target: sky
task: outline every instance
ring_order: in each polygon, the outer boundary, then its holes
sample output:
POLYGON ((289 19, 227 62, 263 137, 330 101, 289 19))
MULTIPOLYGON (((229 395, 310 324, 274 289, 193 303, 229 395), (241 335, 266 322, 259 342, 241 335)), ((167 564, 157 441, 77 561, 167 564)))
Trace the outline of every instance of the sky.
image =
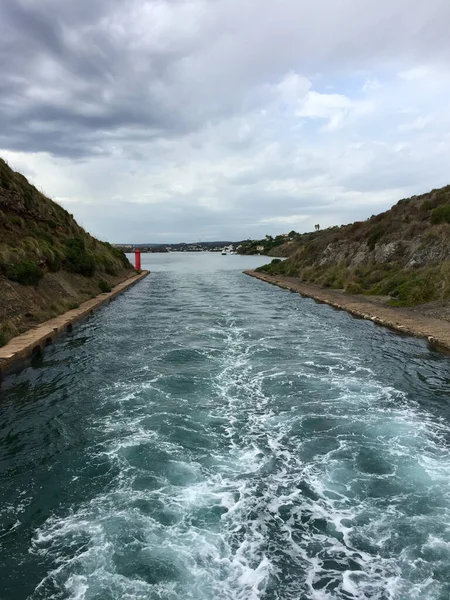
POLYGON ((44 193, 65 207, 91 234, 114 243, 132 243, 254 239, 296 230, 300 232, 365 219, 390 207, 395 201, 450 183, 450 35, 450 2, 443 0, 128 0, 2 0, 0 4, 0 155, 44 193))

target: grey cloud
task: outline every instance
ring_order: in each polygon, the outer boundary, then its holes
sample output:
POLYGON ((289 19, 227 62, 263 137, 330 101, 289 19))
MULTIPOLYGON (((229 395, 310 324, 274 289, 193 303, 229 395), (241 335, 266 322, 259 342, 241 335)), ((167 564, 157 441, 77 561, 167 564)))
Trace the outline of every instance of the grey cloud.
POLYGON ((4 0, 0 8, 0 49, 2 60, 2 89, 0 109, 1 145, 16 149, 37 148, 68 156, 91 155, 94 137, 97 145, 103 143, 105 131, 139 127, 148 132, 148 138, 169 135, 182 136, 202 128, 209 122, 245 112, 263 102, 260 86, 277 81, 291 69, 313 74, 317 70, 362 67, 388 59, 428 58, 432 52, 436 58, 448 59, 450 43, 443 23, 450 21, 450 5, 434 0, 411 11, 407 0, 366 2, 362 11, 354 0, 321 0, 313 5, 291 1, 283 5, 269 0, 262 10, 260 2, 239 3, 235 0, 225 3, 207 1, 190 4, 186 2, 149 2, 110 0, 80 0, 76 2, 4 0), (170 11, 161 19, 163 32, 150 29, 147 35, 138 26, 146 10, 161 11, 170 11), (44 138, 38 133, 19 126, 24 123, 44 123, 48 132, 44 138), (189 22, 181 23, 187 7, 197 11, 189 22), (152 36, 158 36, 158 43, 152 43, 152 36), (174 20, 164 26, 164 18, 174 20), (42 93, 38 99, 31 91, 42 93))
MULTIPOLYGON (((319 0, 315 2, 242 0, 79 0, 68 2, 57 0, 3 0, 0 4, 0 149, 24 153, 48 153, 67 178, 60 184, 45 159, 29 168, 38 181, 46 177, 47 194, 72 198, 75 214, 94 232, 113 241, 158 241, 158 231, 173 231, 176 221, 180 237, 230 237, 232 232, 256 235, 271 232, 260 220, 300 214, 311 215, 311 223, 321 214, 338 221, 360 218, 391 200, 394 190, 416 191, 443 182, 448 142, 429 159, 423 154, 394 151, 399 117, 383 113, 360 126, 357 117, 344 133, 320 131, 327 119, 302 126, 296 110, 297 94, 308 92, 310 80, 319 82, 323 94, 329 82, 334 94, 352 95, 338 83, 348 77, 350 90, 363 74, 377 77, 422 65, 444 69, 450 59, 450 39, 446 30, 450 17, 450 4, 437 0, 411 5, 410 0, 366 0, 363 5, 356 0, 319 0), (279 100, 277 86, 289 72, 302 76, 304 85, 287 101, 279 100), (352 200, 354 192, 374 194, 362 204, 352 200), (134 203, 150 194, 152 204, 134 203), (354 149, 353 141, 370 140, 354 149), (390 118, 390 133, 382 129, 390 118), (386 145, 370 144, 381 139, 386 145)), ((438 147, 442 120, 433 123, 436 138, 424 138, 425 149, 438 147)), ((421 103, 430 101, 425 91, 421 103)))

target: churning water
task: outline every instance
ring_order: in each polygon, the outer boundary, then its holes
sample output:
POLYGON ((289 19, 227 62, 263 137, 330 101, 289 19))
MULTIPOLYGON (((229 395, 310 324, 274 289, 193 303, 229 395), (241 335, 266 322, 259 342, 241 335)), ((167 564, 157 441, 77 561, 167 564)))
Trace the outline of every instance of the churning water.
POLYGON ((450 595, 450 360, 418 340, 408 338, 245 276, 240 271, 266 261, 260 257, 173 254, 145 257, 154 273, 48 350, 41 362, 6 380, 1 390, 0 599, 155 600, 449 599, 450 595))

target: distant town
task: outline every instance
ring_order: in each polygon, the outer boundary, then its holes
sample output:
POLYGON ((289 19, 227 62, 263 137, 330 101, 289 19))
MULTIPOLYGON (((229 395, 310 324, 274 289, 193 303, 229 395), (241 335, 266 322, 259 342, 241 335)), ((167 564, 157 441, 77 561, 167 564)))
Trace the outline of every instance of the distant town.
POLYGON ((179 243, 175 244, 117 244, 114 246, 126 253, 133 252, 136 248, 143 252, 151 253, 172 252, 220 252, 224 251, 231 252, 237 252, 238 248, 245 242, 217 241, 212 242, 179 243))
POLYGON ((300 235, 293 231, 289 233, 279 235, 274 237, 267 235, 262 240, 251 240, 249 239, 236 242, 228 241, 199 242, 191 243, 159 244, 115 244, 114 246, 126 253, 130 253, 137 249, 144 253, 186 252, 207 252, 247 254, 265 254, 270 250, 277 246, 293 241, 300 235))

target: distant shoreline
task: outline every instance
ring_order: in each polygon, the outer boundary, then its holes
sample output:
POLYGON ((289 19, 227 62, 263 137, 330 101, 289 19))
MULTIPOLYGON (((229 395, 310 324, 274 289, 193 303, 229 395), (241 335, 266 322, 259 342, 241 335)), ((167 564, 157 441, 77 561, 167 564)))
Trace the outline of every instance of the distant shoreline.
POLYGON ((429 317, 407 309, 396 308, 376 303, 360 296, 346 294, 334 290, 322 288, 316 285, 304 283, 295 278, 268 274, 247 270, 245 274, 260 280, 297 293, 301 295, 329 305, 335 308, 347 311, 355 316, 369 320, 375 323, 395 330, 399 332, 417 337, 425 338, 440 350, 450 352, 450 322, 436 318, 429 317))

